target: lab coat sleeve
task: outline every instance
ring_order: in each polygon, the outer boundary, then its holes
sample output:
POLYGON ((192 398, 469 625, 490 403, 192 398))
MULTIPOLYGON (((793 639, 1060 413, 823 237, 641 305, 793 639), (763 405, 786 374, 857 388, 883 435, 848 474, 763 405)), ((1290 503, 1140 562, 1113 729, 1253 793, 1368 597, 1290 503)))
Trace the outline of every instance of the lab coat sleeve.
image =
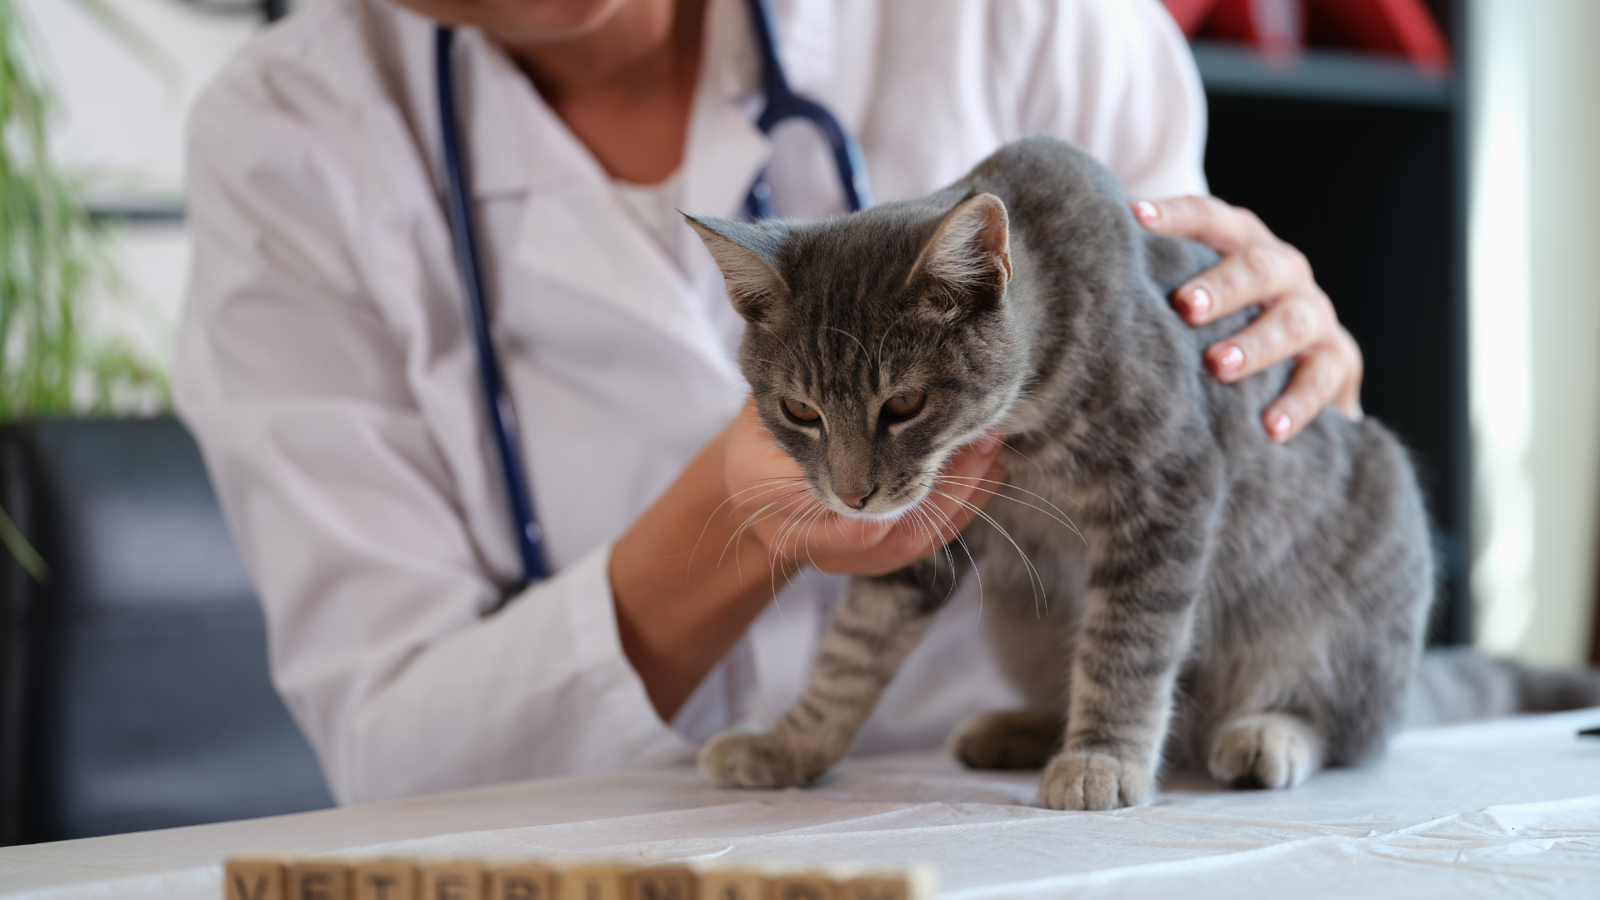
POLYGON ((1021 133, 1049 133, 1083 146, 1115 172, 1132 197, 1158 198, 1207 191, 1203 168, 1207 114, 1204 94, 1194 60, 1181 32, 1158 0, 1052 0, 1041 7, 997 3, 993 15, 1010 19, 1002 29, 1016 38, 1006 46, 1016 48, 1038 40, 1036 58, 1007 53, 1030 68, 1016 95, 1021 133))
POLYGON ((367 288, 368 234, 383 222, 382 190, 370 190, 374 168, 362 127, 371 116, 341 104, 341 86, 300 81, 291 64, 255 77, 244 64, 206 93, 191 117, 189 203, 195 257, 181 326, 175 377, 177 406, 202 447, 218 496, 267 615, 274 682, 317 751, 335 797, 345 804, 537 776, 647 765, 692 758, 692 747, 659 719, 620 646, 607 573, 610 545, 601 547, 487 615, 500 592, 462 514, 453 477, 407 384, 419 353, 391 305, 376 302, 367 288))

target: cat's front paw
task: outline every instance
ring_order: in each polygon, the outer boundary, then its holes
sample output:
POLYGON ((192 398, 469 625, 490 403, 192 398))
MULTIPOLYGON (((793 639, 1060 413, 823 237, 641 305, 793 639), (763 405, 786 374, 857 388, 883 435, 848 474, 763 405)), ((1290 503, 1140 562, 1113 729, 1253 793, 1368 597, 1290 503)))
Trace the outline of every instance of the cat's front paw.
POLYGON ((1288 713, 1270 712, 1244 716, 1223 727, 1213 739, 1208 767, 1213 778, 1222 783, 1240 787, 1257 787, 1275 789, 1293 787, 1321 767, 1322 741, 1308 723, 1288 713))
POLYGON ((1148 803, 1154 792, 1154 774, 1149 764, 1122 760, 1109 754, 1081 751, 1064 751, 1051 760, 1044 773, 1040 790, 1041 803, 1048 808, 1060 810, 1108 810, 1148 803))
POLYGON ((702 748, 699 755, 699 769, 706 779, 722 787, 769 788, 803 785, 811 782, 825 770, 825 765, 819 766, 809 760, 809 755, 795 740, 782 733, 754 733, 738 731, 727 731, 712 737, 702 748))

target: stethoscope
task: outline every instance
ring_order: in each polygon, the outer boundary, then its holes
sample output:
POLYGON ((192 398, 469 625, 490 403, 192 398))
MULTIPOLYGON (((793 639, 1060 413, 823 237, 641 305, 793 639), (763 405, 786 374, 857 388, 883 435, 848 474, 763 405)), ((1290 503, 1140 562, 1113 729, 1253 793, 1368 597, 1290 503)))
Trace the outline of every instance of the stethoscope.
MULTIPOLYGON (((525 579, 502 595, 502 604, 529 582, 541 580, 548 575, 542 531, 534 514, 516 428, 515 415, 502 381, 497 356, 490 334, 485 289, 473 225, 466 172, 463 167, 451 58, 454 30, 440 25, 435 32, 435 73, 446 180, 446 204, 461 281, 477 351, 478 370, 489 422, 502 471, 508 505, 525 579)), ((858 145, 823 106, 791 91, 780 61, 766 0, 748 0, 754 35, 761 58, 765 107, 756 124, 766 134, 783 120, 802 118, 816 126, 829 141, 847 205, 852 213, 871 205, 865 170, 858 145)), ((771 191, 763 172, 756 177, 746 202, 746 213, 753 220, 772 216, 771 191)))

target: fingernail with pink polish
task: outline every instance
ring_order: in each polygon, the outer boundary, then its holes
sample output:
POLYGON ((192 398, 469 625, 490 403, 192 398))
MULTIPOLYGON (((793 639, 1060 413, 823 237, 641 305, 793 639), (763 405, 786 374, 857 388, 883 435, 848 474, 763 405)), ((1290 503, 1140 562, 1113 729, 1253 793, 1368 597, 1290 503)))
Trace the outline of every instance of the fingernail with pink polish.
POLYGON ((1287 436, 1291 425, 1291 419, 1285 412, 1272 413, 1269 418, 1268 427, 1270 434, 1276 439, 1281 439, 1287 436))
POLYGON ((1242 367, 1244 363, 1244 354, 1238 346, 1229 345, 1213 357, 1214 363, 1219 373, 1231 372, 1242 367))
POLYGON ((1213 306, 1213 299, 1206 288, 1197 286, 1190 289, 1186 294, 1186 305, 1189 316, 1199 319, 1209 313, 1213 306))
POLYGON ((1143 223, 1150 224, 1159 221, 1160 217, 1160 209, 1153 203, 1146 200, 1140 200, 1133 204, 1134 211, 1137 218, 1143 223))
POLYGON ((981 456, 990 456, 998 451, 1002 443, 1000 437, 993 435, 987 435, 978 441, 976 449, 981 456))

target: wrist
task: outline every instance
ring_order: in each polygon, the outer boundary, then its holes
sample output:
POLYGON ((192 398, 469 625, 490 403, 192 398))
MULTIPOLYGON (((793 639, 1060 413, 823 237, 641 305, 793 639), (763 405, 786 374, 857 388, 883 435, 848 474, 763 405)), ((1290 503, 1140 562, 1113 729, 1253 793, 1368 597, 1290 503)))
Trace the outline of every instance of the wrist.
POLYGON ((663 719, 667 721, 714 664, 741 635, 773 593, 795 570, 788 562, 772 560, 766 543, 744 527, 748 516, 733 508, 725 465, 728 450, 725 433, 713 439, 660 498, 619 539, 612 552, 609 573, 623 648, 663 719))

